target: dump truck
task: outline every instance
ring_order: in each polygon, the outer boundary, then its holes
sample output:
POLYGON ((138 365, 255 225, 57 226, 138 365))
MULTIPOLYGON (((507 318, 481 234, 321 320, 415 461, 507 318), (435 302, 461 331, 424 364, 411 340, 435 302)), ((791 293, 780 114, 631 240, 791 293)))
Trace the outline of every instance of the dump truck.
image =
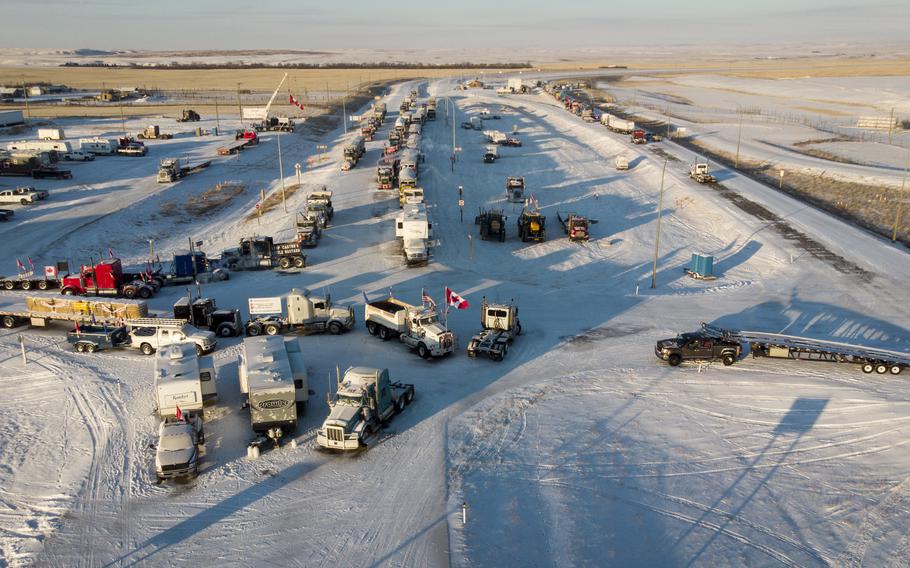
POLYGON ((690 168, 689 177, 700 183, 714 183, 717 181, 715 176, 710 173, 708 162, 700 163, 698 161, 690 168))
POLYGON ((456 343, 455 335, 440 323, 436 309, 413 306, 390 296, 389 298, 366 303, 364 319, 369 333, 385 341, 395 337, 412 349, 422 358, 439 357, 454 352, 456 343))
POLYGON ((174 182, 186 176, 203 170, 211 165, 211 160, 202 162, 192 166, 188 165, 181 165, 180 159, 174 158, 168 158, 160 161, 157 179, 157 183, 167 183, 174 182))
POLYGON ((274 297, 248 298, 250 318, 246 325, 247 336, 268 335, 277 335, 286 331, 292 330, 310 333, 315 332, 328 332, 334 336, 353 329, 355 322, 353 307, 349 305, 334 305, 329 294, 324 297, 314 297, 308 289, 292 288, 286 295, 274 297))
POLYGON ((414 385, 391 380, 388 369, 361 367, 351 367, 346 370, 342 379, 336 380, 337 388, 335 396, 328 401, 330 413, 316 433, 316 443, 323 448, 341 450, 356 450, 367 446, 378 430, 396 414, 402 411, 413 400, 415 393, 414 385))
POLYGON ((82 265, 78 275, 64 275, 60 284, 63 295, 120 296, 127 298, 138 298, 146 299, 155 294, 155 287, 139 280, 129 280, 124 277, 121 261, 117 259, 110 259, 87 265, 82 265))
POLYGON ((496 239, 503 243, 506 234, 505 223, 507 219, 502 210, 495 209, 485 210, 481 208, 478 215, 475 218, 475 224, 479 226, 480 235, 482 240, 496 239))
POLYGON ((490 304, 484 296, 481 308, 481 318, 482 330, 477 334, 473 336, 468 345, 467 352, 468 356, 473 358, 480 354, 487 356, 495 361, 502 361, 516 337, 520 335, 522 330, 518 315, 518 307, 513 301, 507 304, 491 303, 490 304))
POLYGON ((182 110, 182 117, 177 119, 177 122, 195 122, 202 120, 199 114, 193 110, 189 109, 182 110))
POLYGON ((306 257, 299 242, 295 241, 275 243, 272 237, 262 236, 246 237, 241 239, 238 247, 224 250, 220 259, 212 262, 231 271, 240 270, 254 270, 279 268, 283 269, 298 268, 304 268, 306 264, 306 257))
POLYGON ((178 299, 173 306, 173 318, 186 320, 193 326, 199 329, 213 331, 218 337, 233 337, 241 335, 244 329, 239 309, 219 309, 214 298, 193 298, 188 295, 178 299))
POLYGON ((578 214, 569 212, 564 218, 557 212, 557 217, 562 226, 565 233, 571 241, 580 242, 585 242, 589 240, 590 236, 589 231, 590 225, 597 223, 597 220, 589 219, 578 214))
POLYGON ((483 134, 489 142, 500 145, 504 144, 508 137, 505 133, 497 130, 484 130, 483 134))
POLYGON ((520 203, 524 201, 524 197, 525 181, 523 177, 513 177, 509 176, 506 181, 506 191, 508 202, 516 202, 520 203))
POLYGON ((158 125, 150 125, 143 131, 138 134, 136 138, 143 139, 172 139, 174 135, 161 133, 158 125))
POLYGON ((529 206, 525 206, 520 215, 517 223, 519 236, 523 242, 535 241, 540 242, 546 240, 545 216, 541 215, 538 208, 529 206))
POLYGON ((250 410, 251 427, 257 436, 248 446, 248 456, 257 457, 261 446, 270 439, 277 448, 283 437, 294 432, 298 422, 298 406, 301 411, 308 401, 309 391, 306 366, 296 339, 287 342, 280 336, 245 337, 239 356, 239 378, 240 390, 247 398, 244 406, 250 410))

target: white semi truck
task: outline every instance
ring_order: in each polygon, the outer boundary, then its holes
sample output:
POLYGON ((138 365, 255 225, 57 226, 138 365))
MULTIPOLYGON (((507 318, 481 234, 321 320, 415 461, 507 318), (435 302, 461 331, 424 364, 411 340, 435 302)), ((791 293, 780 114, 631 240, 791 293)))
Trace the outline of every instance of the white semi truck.
POLYGON ((353 367, 346 370, 343 379, 339 380, 335 398, 328 400, 329 414, 317 432, 316 441, 319 446, 330 449, 345 450, 356 450, 368 445, 370 437, 396 414, 412 401, 415 393, 414 385, 394 382, 390 379, 388 369, 353 367))
POLYGON ((405 206, 396 218, 396 235, 401 241, 406 262, 411 265, 428 263, 429 258, 429 250, 431 246, 432 224, 428 219, 425 204, 410 204, 405 206))
POLYGON ((473 358, 480 354, 486 355, 495 361, 502 361, 513 342, 514 338, 521 334, 522 329, 518 316, 518 307, 513 303, 505 304, 489 303, 484 296, 481 308, 481 321, 483 329, 470 340, 467 350, 468 355, 473 358))
POLYGON ((353 307, 349 305, 333 305, 330 294, 324 297, 314 297, 308 289, 293 288, 286 295, 275 297, 249 298, 249 310, 251 318, 246 327, 248 336, 267 335, 276 335, 288 330, 296 330, 308 332, 328 332, 334 335, 353 329, 355 322, 353 307))
POLYGON ((250 443, 249 451, 252 458, 258 456, 260 446, 270 439, 278 446, 282 437, 296 430, 298 418, 298 407, 306 404, 308 400, 308 377, 305 364, 296 339, 286 342, 279 336, 262 336, 244 339, 239 357, 239 374, 240 392, 248 396, 245 405, 250 411, 251 427, 258 437, 250 443))
POLYGON ((456 336, 440 323, 435 308, 428 309, 411 305, 397 299, 390 297, 382 300, 366 303, 365 308, 365 320, 368 332, 386 341, 396 336, 423 358, 438 357, 454 352, 456 345, 456 336))

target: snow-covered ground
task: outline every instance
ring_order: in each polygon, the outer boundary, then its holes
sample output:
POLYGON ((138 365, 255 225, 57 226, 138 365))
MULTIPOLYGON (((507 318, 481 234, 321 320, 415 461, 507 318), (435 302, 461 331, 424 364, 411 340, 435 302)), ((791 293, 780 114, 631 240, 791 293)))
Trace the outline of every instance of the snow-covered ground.
MULTIPOLYGON (((293 286, 330 290, 335 301, 361 302, 361 291, 418 302, 422 288, 438 301, 448 285, 473 303, 469 311, 450 311, 448 321, 460 339, 460 352, 439 361, 423 361, 402 346, 370 338, 361 323, 348 335, 299 338, 315 393, 296 433, 297 443, 248 461, 245 446, 252 435, 237 384, 238 339, 218 340, 219 401, 207 411, 205 468, 194 482, 155 485, 150 448, 154 431, 151 361, 133 352, 71 353, 61 326, 0 331, 0 474, 0 555, 9 565, 104 566, 213 564, 330 566, 667 565, 902 565, 907 554, 906 437, 910 391, 900 376, 863 375, 852 365, 745 359, 735 365, 670 368, 653 357, 654 340, 696 328, 702 321, 910 350, 905 283, 910 274, 906 251, 725 170, 724 185, 772 211, 843 262, 823 262, 766 221, 752 217, 717 192, 689 181, 684 170, 692 156, 668 143, 662 149, 681 158, 667 167, 655 288, 650 288, 663 158, 597 125, 584 124, 545 96, 497 97, 488 91, 454 91, 454 80, 418 84, 423 96, 449 97, 458 109, 453 118, 444 110, 424 128, 420 182, 426 191, 438 246, 427 268, 406 268, 394 238, 395 198, 374 188, 375 165, 401 97, 418 83, 397 85, 387 98, 391 116, 357 169, 339 171, 341 131, 316 141, 294 133, 280 137, 286 177, 326 142, 331 160, 302 174, 306 188, 325 184, 335 192, 335 219, 300 274, 242 273, 202 289, 222 306, 246 309, 246 297, 283 293, 293 286), (313 442, 335 366, 388 366, 394 378, 416 384, 417 399, 383 431, 379 444, 355 455, 324 454, 313 442), (503 363, 464 356, 482 297, 519 302, 523 331, 503 363), (547 216, 548 242, 530 245, 516 239, 517 206, 504 201, 507 175, 522 175, 547 216), (523 148, 502 148, 499 162, 482 164, 482 135, 456 126, 484 107, 502 116, 486 126, 520 133, 523 148), (506 243, 480 241, 473 219, 477 207, 503 207, 509 217, 506 243), (561 235, 555 214, 573 211, 598 219, 590 243, 574 245, 561 235), (693 251, 716 255, 718 280, 693 281, 682 270, 693 251), (633 163, 628 173, 611 168, 619 152, 633 163), (464 186, 465 222, 460 221, 457 186, 464 186), (451 171, 452 123, 460 157, 451 171), (23 335, 30 362, 22 367, 18 340, 23 335), (461 504, 467 502, 467 525, 462 527, 461 504)), ((73 167, 73 181, 36 180, 52 197, 1 227, 11 270, 15 256, 31 255, 37 264, 67 257, 74 264, 109 248, 136 264, 146 256, 149 238, 162 257, 196 238, 212 253, 254 233, 288 237, 304 191, 258 221, 245 221, 261 189, 277 189, 277 136, 269 134, 262 144, 172 185, 154 183, 157 159, 170 155, 210 157, 229 137, 181 138, 155 144, 146 158, 103 158, 73 167), (248 191, 207 219, 161 215, 162 203, 179 203, 225 179, 244 183, 248 191)), ((164 313, 185 290, 167 287, 149 305, 164 313)), ((118 120, 66 125, 115 134, 118 120)))

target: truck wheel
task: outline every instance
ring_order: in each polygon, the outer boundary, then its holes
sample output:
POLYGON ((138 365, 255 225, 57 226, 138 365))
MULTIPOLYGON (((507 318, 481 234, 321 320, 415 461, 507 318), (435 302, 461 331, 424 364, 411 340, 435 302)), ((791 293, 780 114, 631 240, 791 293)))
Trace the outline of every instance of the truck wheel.
POLYGON ((95 352, 97 347, 95 344, 90 343, 85 345, 85 351, 88 353, 93 353, 95 352))
POLYGON ((259 336, 262 332, 262 327, 258 324, 249 324, 246 331, 248 336, 259 336))
POLYGON ((148 343, 142 343, 140 346, 140 351, 145 355, 149 356, 153 354, 154 352, 154 348, 148 343))
POLYGON ((864 362, 861 367, 863 372, 868 374, 873 372, 874 370, 874 366, 873 364, 869 362, 864 362))
POLYGON ((196 344, 195 347, 195 349, 197 356, 202 356, 203 354, 203 349, 200 345, 196 344))
POLYGON ((734 364, 735 360, 735 356, 731 354, 726 354, 722 356, 722 361, 725 366, 729 366, 734 364))
POLYGON ((283 257, 279 259, 279 267, 283 269, 287 269, 290 268, 291 264, 291 260, 287 257, 283 257))
POLYGON ((370 321, 365 324, 370 335, 375 336, 377 335, 378 331, 378 327, 374 322, 370 321))
POLYGON ((25 204, 26 206, 29 202, 28 199, 24 198, 23 198, 21 199, 20 200, 20 204, 24 206, 25 204))
POLYGON ((152 289, 148 287, 144 286, 138 289, 138 296, 143 299, 147 299, 151 297, 152 295, 152 289))
POLYGON ((31 281, 25 280, 21 282, 21 286, 23 290, 30 290, 32 286, 32 285, 31 281))
POLYGON ((85 344, 81 343, 76 343, 74 347, 76 352, 81 353, 85 351, 85 344))
POLYGON ((876 373, 881 374, 885 374, 888 370, 888 366, 883 363, 878 363, 880 364, 877 364, 875 369, 876 373))
POLYGON ((128 287, 124 287, 123 292, 124 297, 128 299, 132 299, 136 297, 136 289, 131 286, 126 286, 128 287))
POLYGON ((504 352, 500 351, 493 351, 495 352, 491 352, 490 357, 493 361, 497 361, 498 362, 503 360, 504 356, 504 352))
POLYGON ((426 359, 430 357, 430 351, 423 343, 419 343, 417 347, 417 354, 422 358, 426 359))
POLYGON ((235 335, 235 330, 230 324, 224 323, 217 328, 217 334, 221 337, 231 337, 235 335))
POLYGON ((518 323, 516 325, 516 336, 517 336, 521 335, 522 329, 521 325, 522 324, 518 323))
POLYGON ((7 315, 2 318, 2 323, 3 327, 10 328, 12 328, 16 326, 16 319, 12 316, 7 315))
POLYGON ((13 290, 15 286, 14 282, 12 281, 6 281, 3 283, 3 287, 7 290, 13 290))
POLYGON ((37 286, 39 290, 47 290, 48 288, 48 282, 45 280, 39 280, 37 286))
POLYGON ((64 295, 71 296, 75 294, 74 290, 69 288, 67 288, 62 290, 62 294, 64 295))
POLYGON ((405 397, 405 403, 408 404, 413 400, 414 396, 414 392, 409 390, 406 394, 405 397))
POLYGON ((383 326, 379 326, 378 336, 384 341, 386 341, 390 339, 390 334, 388 329, 383 326))
POLYGON ((681 355, 677 354, 671 354, 668 358, 668 363, 669 365, 674 367, 679 366, 682 361, 681 355))
POLYGON ((338 335, 342 333, 343 329, 342 325, 338 322, 331 322, 328 326, 328 330, 330 334, 334 335, 338 335))
POLYGON ((265 326, 264 330, 267 335, 274 336, 280 334, 280 327, 275 324, 269 324, 265 326))
POLYGON ((892 365, 890 368, 890 373, 893 375, 897 375, 901 373, 902 369, 903 368, 899 365, 892 365))
POLYGON ((303 257, 299 257, 294 260, 294 266, 297 268, 304 268, 305 266, 305 260, 303 257))

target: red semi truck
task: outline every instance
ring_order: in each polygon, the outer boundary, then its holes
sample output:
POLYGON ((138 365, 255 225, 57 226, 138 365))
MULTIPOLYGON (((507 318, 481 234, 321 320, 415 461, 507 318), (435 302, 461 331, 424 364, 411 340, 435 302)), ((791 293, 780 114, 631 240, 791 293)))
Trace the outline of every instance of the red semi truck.
POLYGON ((139 280, 125 280, 120 259, 111 259, 87 266, 82 264, 79 275, 65 275, 61 281, 61 292, 65 295, 75 295, 108 296, 147 299, 155 293, 155 288, 139 280))

